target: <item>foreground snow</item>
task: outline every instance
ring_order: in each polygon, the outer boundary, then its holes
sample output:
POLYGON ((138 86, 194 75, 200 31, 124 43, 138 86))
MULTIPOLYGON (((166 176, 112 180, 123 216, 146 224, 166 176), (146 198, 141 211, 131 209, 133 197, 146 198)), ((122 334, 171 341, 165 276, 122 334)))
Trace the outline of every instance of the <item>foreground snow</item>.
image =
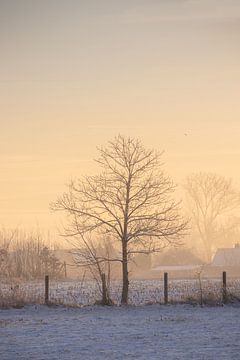
POLYGON ((66 308, 58 307, 30 306, 22 309, 0 310, 0 360, 16 360, 21 359, 42 360, 115 359, 182 359, 227 360, 240 358, 240 308, 231 306, 219 307, 195 307, 188 305, 165 306, 161 305, 148 305, 136 307, 100 307, 66 308))

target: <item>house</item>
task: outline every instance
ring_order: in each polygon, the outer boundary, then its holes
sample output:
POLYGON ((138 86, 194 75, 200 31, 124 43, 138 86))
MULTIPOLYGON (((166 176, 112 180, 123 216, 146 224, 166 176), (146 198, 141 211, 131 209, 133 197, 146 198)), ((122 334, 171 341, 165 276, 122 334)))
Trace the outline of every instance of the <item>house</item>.
POLYGON ((214 266, 219 267, 240 267, 240 244, 235 244, 235 247, 233 248, 222 248, 218 249, 214 257, 211 265, 214 266))

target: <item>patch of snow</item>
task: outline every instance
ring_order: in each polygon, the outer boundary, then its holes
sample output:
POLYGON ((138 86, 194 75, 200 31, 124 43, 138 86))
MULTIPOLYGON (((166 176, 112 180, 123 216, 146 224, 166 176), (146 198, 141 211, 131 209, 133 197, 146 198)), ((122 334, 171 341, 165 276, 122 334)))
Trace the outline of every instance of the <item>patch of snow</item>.
POLYGON ((153 305, 148 305, 136 307, 132 306, 115 307, 85 307, 80 309, 57 307, 29 306, 22 309, 0 310, 0 360, 75 360, 82 359, 87 360, 120 359, 144 359, 189 360, 193 359, 220 360, 239 360, 240 348, 239 336, 240 332, 240 314, 239 307, 228 306, 220 307, 195 307, 188 305, 177 305, 173 306, 153 305))

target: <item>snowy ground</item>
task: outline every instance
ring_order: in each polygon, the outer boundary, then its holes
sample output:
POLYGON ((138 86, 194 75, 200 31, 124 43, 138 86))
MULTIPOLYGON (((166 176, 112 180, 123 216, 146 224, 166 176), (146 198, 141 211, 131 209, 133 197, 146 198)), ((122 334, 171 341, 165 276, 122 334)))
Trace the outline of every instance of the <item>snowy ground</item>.
POLYGON ((125 307, 89 307, 77 308, 49 307, 39 306, 28 306, 22 309, 0 310, 0 360, 58 360, 129 359, 141 359, 216 360, 225 360, 240 359, 240 308, 231 306, 217 307, 204 307, 185 305, 148 305, 135 307, 131 306, 125 307))

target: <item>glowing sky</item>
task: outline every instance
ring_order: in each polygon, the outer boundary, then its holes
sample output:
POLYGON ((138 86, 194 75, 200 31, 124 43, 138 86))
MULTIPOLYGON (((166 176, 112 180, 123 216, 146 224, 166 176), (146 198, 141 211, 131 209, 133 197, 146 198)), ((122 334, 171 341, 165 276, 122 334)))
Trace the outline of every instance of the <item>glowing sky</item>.
POLYGON ((165 151, 164 160, 167 169, 176 182, 181 182, 187 174, 196 171, 213 171, 233 178, 240 185, 240 0, 234 0, 72 0, 0 0, 0 170, 0 226, 13 227, 20 225, 26 228, 37 226, 53 230, 58 222, 57 217, 49 213, 49 203, 62 193, 65 185, 71 177, 75 177, 97 170, 92 160, 96 155, 96 146, 104 143, 118 133, 141 138, 145 145, 165 151))

